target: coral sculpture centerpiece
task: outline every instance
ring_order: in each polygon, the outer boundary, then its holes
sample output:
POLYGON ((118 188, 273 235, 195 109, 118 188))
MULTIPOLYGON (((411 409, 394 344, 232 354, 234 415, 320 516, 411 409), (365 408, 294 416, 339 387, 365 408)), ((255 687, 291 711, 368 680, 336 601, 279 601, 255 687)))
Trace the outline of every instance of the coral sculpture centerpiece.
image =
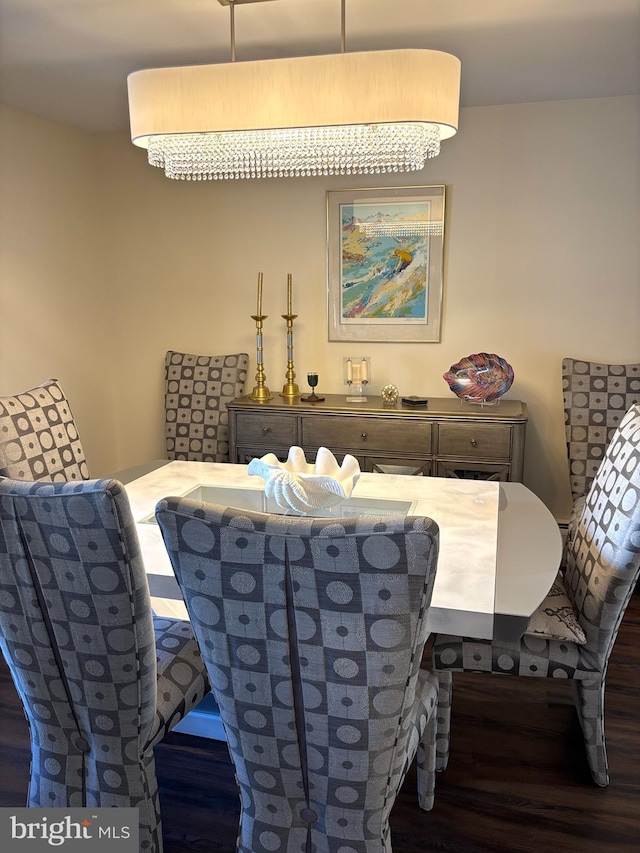
POLYGON ((494 403, 511 387, 514 377, 513 369, 507 361, 495 354, 485 352, 470 355, 451 366, 449 370, 442 376, 447 382, 452 392, 462 399, 472 403, 481 404, 489 404, 494 403))
POLYGON ((248 474, 260 476, 265 480, 265 496, 274 499, 278 507, 304 512, 330 507, 336 505, 350 496, 360 475, 360 467, 356 458, 347 454, 340 466, 331 451, 324 447, 319 447, 314 464, 307 463, 303 449, 293 445, 289 451, 287 461, 282 464, 272 452, 259 459, 252 459, 248 466, 248 474))

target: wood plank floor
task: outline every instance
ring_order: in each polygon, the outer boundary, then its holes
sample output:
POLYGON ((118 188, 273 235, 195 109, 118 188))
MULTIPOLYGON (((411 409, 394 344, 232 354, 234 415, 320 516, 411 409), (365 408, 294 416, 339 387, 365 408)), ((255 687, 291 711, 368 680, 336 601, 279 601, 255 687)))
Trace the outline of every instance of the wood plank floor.
MULTIPOLYGON (((433 812, 424 813, 417 807, 415 774, 410 774, 392 812, 393 853, 640 853, 640 595, 636 592, 627 611, 610 664, 606 698, 606 724, 611 784, 602 790, 591 783, 569 685, 544 679, 463 675, 454 676, 452 750, 449 768, 437 777, 436 802, 433 812)), ((161 795, 166 853, 230 853, 234 851, 239 810, 238 797, 225 744, 173 733, 156 751, 161 795)), ((29 753, 27 728, 20 705, 4 663, 0 659, 0 806, 24 806, 28 780, 29 753)))

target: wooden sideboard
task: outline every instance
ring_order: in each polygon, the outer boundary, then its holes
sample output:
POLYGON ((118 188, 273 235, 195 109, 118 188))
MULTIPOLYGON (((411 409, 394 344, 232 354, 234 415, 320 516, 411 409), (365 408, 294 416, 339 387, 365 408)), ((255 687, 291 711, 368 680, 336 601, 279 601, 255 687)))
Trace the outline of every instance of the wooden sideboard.
POLYGON ((284 462, 292 445, 303 447, 309 461, 320 446, 328 447, 340 462, 346 452, 358 458, 362 471, 522 482, 527 407, 522 401, 502 399, 498 404, 484 407, 460 401, 456 398, 430 398, 426 407, 411 407, 398 403, 391 407, 383 405, 381 397, 368 397, 367 402, 347 403, 345 395, 326 395, 323 402, 306 403, 277 396, 266 402, 257 402, 246 396, 235 399, 228 406, 231 462, 244 463, 271 452, 284 462))

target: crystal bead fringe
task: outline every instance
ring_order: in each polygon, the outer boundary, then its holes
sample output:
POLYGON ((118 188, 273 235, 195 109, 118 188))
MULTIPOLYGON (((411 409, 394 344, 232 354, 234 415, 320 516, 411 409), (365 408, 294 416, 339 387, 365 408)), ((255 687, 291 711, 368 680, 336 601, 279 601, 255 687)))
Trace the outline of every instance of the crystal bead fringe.
POLYGON ((165 169, 166 177, 184 180, 210 180, 345 174, 371 174, 413 171, 423 168, 425 159, 437 156, 440 149, 440 135, 438 125, 412 123, 259 130, 235 132, 180 134, 150 137, 148 149, 149 164, 165 169))

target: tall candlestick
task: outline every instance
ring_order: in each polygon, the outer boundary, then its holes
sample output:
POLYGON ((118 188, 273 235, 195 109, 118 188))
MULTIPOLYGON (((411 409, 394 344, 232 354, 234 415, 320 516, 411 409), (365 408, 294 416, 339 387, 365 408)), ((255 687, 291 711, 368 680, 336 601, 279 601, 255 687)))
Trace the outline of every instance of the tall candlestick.
POLYGON ((262 314, 262 298, 263 274, 261 271, 258 275, 257 310, 256 315, 251 317, 256 323, 256 345, 257 367, 256 378, 257 384, 254 388, 251 397, 253 400, 262 401, 270 400, 272 396, 265 382, 265 376, 263 356, 263 321, 268 318, 262 314))
POLYGON ((287 284, 287 313, 282 318, 286 320, 287 328, 287 333, 286 337, 287 347, 287 360, 286 381, 280 396, 292 400, 297 397, 301 397, 298 385, 294 381, 296 374, 295 374, 293 358, 293 323, 297 316, 292 313, 292 276, 288 273, 287 284))
POLYGON ((256 332, 257 364, 256 379, 257 383, 252 392, 251 399, 259 401, 266 401, 272 398, 269 388, 266 386, 263 355, 263 337, 262 333, 264 317, 259 313, 253 318, 256 323, 256 332))

